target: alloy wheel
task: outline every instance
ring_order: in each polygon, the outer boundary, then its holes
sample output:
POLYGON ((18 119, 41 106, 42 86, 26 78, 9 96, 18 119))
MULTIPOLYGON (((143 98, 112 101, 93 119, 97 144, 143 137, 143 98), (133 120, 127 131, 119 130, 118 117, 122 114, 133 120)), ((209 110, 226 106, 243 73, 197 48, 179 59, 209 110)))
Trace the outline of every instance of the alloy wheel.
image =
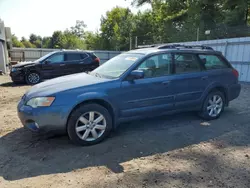
POLYGON ((39 82, 40 78, 40 76, 36 73, 32 73, 28 75, 28 81, 33 84, 35 84, 39 82))
POLYGON ((93 111, 89 111, 91 112, 88 112, 79 117, 76 123, 75 128, 77 135, 81 140, 88 141, 94 141, 102 136, 104 133, 105 132, 107 123, 105 118, 101 113, 93 111))
POLYGON ((207 111, 209 116, 213 117, 217 117, 221 112, 223 108, 223 98, 222 100, 221 96, 217 95, 213 95, 212 98, 211 96, 208 102, 207 111))

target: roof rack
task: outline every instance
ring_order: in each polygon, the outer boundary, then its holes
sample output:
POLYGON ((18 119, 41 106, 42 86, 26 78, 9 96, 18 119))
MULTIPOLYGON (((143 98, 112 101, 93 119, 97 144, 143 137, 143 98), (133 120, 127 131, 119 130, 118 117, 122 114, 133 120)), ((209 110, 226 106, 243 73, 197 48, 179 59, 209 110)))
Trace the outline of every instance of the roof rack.
POLYGON ((152 48, 157 46, 153 44, 154 45, 141 45, 137 46, 137 49, 146 48, 152 48))
POLYGON ((167 45, 163 45, 156 47, 159 49, 176 49, 180 48, 195 49, 210 50, 214 50, 212 47, 200 45, 191 45, 175 44, 165 44, 167 45))

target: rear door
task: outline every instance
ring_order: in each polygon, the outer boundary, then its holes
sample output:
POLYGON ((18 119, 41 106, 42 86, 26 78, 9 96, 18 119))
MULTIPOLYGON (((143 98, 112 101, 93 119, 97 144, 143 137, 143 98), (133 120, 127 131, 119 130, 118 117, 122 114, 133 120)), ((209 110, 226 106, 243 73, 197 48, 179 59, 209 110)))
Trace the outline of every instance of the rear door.
POLYGON ((203 69, 203 68, 200 62, 197 54, 187 53, 175 53, 174 56, 174 73, 175 77, 172 84, 174 85, 175 95, 175 108, 178 109, 184 109, 186 108, 191 110, 197 107, 201 104, 202 96, 203 93, 209 84, 208 77, 203 69))
POLYGON ((42 68, 41 72, 42 76, 44 79, 48 79, 64 75, 65 69, 65 59, 64 54, 65 53, 61 52, 52 55, 45 60, 44 60, 42 64, 42 68))
POLYGON ((67 74, 72 74, 76 73, 85 72, 85 61, 88 57, 88 55, 87 53, 75 52, 67 52, 66 55, 66 59, 65 63, 67 68, 66 67, 67 71, 67 74))

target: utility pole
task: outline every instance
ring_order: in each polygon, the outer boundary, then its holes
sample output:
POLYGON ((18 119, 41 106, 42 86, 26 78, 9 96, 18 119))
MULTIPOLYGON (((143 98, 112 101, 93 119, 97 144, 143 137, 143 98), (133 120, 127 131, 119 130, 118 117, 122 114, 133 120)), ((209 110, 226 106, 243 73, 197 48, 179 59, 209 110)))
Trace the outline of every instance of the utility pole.
POLYGON ((130 35, 130 50, 132 50, 132 37, 130 35))
POLYGON ((198 26, 197 31, 197 41, 199 41, 199 36, 200 30, 198 26))
POLYGON ((43 43, 41 38, 41 47, 40 51, 41 49, 40 53, 40 57, 42 57, 42 47, 43 43))
POLYGON ((138 44, 138 37, 136 35, 135 40, 135 48, 137 48, 138 44))

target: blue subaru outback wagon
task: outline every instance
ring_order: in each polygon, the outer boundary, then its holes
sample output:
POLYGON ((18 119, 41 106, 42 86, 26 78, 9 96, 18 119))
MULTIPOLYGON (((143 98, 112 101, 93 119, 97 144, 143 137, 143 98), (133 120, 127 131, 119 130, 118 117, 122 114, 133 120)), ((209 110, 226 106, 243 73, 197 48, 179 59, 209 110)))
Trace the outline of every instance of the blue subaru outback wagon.
POLYGON ((223 56, 220 52, 214 51, 211 47, 199 46, 169 45, 164 45, 130 51, 117 56, 107 62, 93 71, 88 73, 82 73, 61 77, 47 81, 34 86, 24 95, 18 105, 18 115, 23 125, 34 132, 48 132, 52 131, 57 133, 62 132, 67 133, 69 137, 75 144, 86 145, 96 144, 100 142, 109 135, 110 131, 115 128, 120 122, 183 111, 197 111, 200 116, 207 120, 212 120, 217 118, 222 114, 224 107, 229 105, 229 102, 238 97, 240 93, 241 87, 238 81, 238 73, 223 56))

